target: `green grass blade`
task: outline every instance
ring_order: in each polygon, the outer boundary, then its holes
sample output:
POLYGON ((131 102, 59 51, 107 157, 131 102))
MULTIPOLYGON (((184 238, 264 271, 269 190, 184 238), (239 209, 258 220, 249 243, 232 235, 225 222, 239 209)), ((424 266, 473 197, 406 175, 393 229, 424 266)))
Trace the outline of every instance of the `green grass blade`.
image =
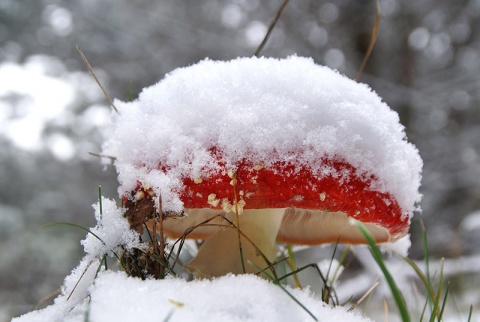
POLYGON ((435 292, 431 286, 431 284, 428 279, 428 278, 422 271, 415 262, 408 258, 403 256, 400 256, 403 260, 413 268, 417 275, 425 286, 429 297, 431 301, 432 300, 435 301, 436 297, 435 292))
POLYGON ((106 245, 105 243, 99 236, 92 232, 88 229, 84 227, 73 223, 65 222, 52 222, 54 223, 49 223, 42 226, 45 227, 50 227, 60 225, 72 226, 73 227, 78 228, 87 232, 88 233, 89 233, 95 237, 99 240, 105 245, 106 245))
POLYGON ((430 322, 434 322, 437 317, 439 322, 440 320, 440 311, 439 307, 440 303, 440 299, 443 288, 444 276, 444 260, 442 257, 441 264, 441 268, 440 272, 438 289, 435 300, 432 313, 431 315, 430 322))
POLYGON ((388 270, 384 262, 382 254, 380 250, 376 244, 372 236, 362 223, 356 221, 355 223, 367 241, 370 247, 371 252, 373 257, 379 266, 390 288, 403 322, 409 322, 411 321, 408 309, 407 308, 405 300, 401 292, 398 288, 392 276, 388 270))
POLYGON ((249 261, 247 262, 252 265, 257 269, 264 275, 272 282, 279 287, 283 291, 294 301, 301 307, 316 321, 318 321, 318 320, 308 308, 306 307, 297 299, 277 280, 271 275, 254 263, 249 261))
POLYGON ((428 304, 428 298, 425 302, 419 322, 423 322, 423 318, 424 319, 428 304))
MULTIPOLYGON (((83 230, 92 235, 100 241, 101 241, 103 245, 106 245, 106 243, 97 235, 88 229, 84 227, 73 223, 65 222, 52 222, 54 223, 49 223, 42 226, 45 227, 50 227, 54 226, 61 225, 71 226, 83 230)), ((120 257, 118 255, 115 251, 111 250, 110 250, 113 255, 120 261, 121 261, 120 257)))
POLYGON ((473 314, 473 305, 471 305, 470 308, 469 312, 469 316, 467 322, 471 322, 471 321, 473 314))
MULTIPOLYGON (((426 277, 429 284, 431 284, 430 273, 430 266, 429 259, 428 244, 427 235, 425 227, 422 221, 420 221, 420 223, 422 234, 421 233, 422 239, 422 245, 424 254, 426 269, 426 277)), ((434 303, 435 299, 431 298, 432 303, 434 303)))
MULTIPOLYGON (((84 317, 83 321, 85 322, 89 322, 90 320, 89 315, 90 317, 90 305, 89 305, 88 305, 86 310, 84 314, 84 317)), ((88 303, 90 304, 90 302, 88 303)))
POLYGON ((174 309, 171 309, 163 321, 164 322, 169 322, 171 319, 174 313, 174 309))
MULTIPOLYGON (((288 260, 289 266, 292 272, 293 272, 297 269, 296 264, 295 255, 293 251, 292 245, 288 244, 286 247, 288 255, 288 260)), ((294 273, 292 277, 296 288, 302 288, 300 282, 299 278, 297 273, 294 273)))
POLYGON ((105 265, 105 270, 109 269, 107 267, 107 263, 106 254, 104 254, 100 261, 96 271, 95 276, 94 278, 96 279, 101 270, 101 269, 104 263, 105 265))
POLYGON ((338 276, 340 270, 342 266, 344 266, 345 261, 348 254, 350 250, 351 245, 347 245, 347 246, 342 253, 342 254, 339 260, 339 264, 336 269, 332 278, 332 282, 336 281, 339 277, 338 276))
POLYGON ((440 311, 440 315, 439 316, 438 321, 442 321, 443 317, 444 311, 445 310, 448 297, 450 285, 450 283, 448 283, 446 288, 444 297, 442 306, 440 311))

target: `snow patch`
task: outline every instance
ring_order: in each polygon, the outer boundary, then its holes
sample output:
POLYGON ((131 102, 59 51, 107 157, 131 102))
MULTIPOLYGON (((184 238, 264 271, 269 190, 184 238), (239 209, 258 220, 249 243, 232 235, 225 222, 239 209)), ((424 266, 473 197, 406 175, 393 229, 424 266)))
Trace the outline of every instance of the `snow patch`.
MULTIPOLYGON (((57 302, 44 310, 33 312, 12 321, 18 322, 39 321, 64 321, 79 322, 84 321, 86 309, 90 321, 167 321, 229 321, 233 322, 276 321, 314 321, 312 317, 283 291, 280 287, 253 275, 229 275, 213 280, 204 280, 188 282, 182 279, 170 278, 163 280, 143 280, 136 278, 128 277, 122 272, 105 271, 99 275, 90 289, 90 304, 83 303, 71 311, 62 310, 63 317, 59 311, 60 306, 57 302)), ((287 288, 289 292, 309 310, 320 321, 350 321, 367 322, 372 320, 360 316, 355 312, 347 312, 345 307, 330 307, 312 296, 309 291, 287 288)))

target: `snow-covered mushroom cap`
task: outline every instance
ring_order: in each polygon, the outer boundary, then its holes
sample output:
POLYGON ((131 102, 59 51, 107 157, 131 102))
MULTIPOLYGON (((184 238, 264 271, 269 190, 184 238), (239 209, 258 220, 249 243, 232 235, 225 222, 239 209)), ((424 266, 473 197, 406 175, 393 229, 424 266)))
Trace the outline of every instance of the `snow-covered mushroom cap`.
MULTIPOLYGON (((419 190, 422 162, 417 149, 407 141, 404 128, 399 122, 399 117, 367 86, 353 81, 326 67, 316 65, 312 59, 293 56, 286 59, 260 58, 239 58, 228 62, 205 60, 189 67, 176 69, 157 84, 143 90, 138 99, 129 103, 115 102, 121 113, 115 117, 115 132, 104 145, 104 153, 114 155, 120 183, 120 193, 133 199, 141 183, 162 198, 163 210, 178 211, 185 210, 190 219, 166 221, 166 232, 173 236, 179 236, 190 226, 216 214, 223 214, 238 210, 245 218, 264 214, 263 209, 275 209, 274 239, 283 242, 302 244, 314 244, 337 241, 353 243, 363 242, 361 235, 348 224, 348 217, 364 222, 379 242, 396 240, 407 233, 411 217, 421 197, 419 190)), ((217 231, 213 228, 201 228, 190 234, 191 238, 207 238, 217 231)))

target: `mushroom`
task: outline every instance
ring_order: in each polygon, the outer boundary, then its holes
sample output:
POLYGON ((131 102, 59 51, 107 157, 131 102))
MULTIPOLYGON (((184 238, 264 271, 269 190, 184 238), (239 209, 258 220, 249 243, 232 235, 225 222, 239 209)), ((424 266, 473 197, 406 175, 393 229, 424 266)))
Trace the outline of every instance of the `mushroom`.
POLYGON ((156 196, 161 196, 163 209, 169 211, 183 211, 188 216, 164 220, 163 229, 169 237, 178 238, 191 228, 209 220, 208 225, 201 225, 188 234, 187 238, 204 240, 196 257, 185 265, 188 270, 199 277, 210 277, 243 272, 237 229, 225 228, 227 221, 236 222, 237 213, 245 270, 254 274, 268 265, 257 249, 271 262, 276 257, 276 243, 312 245, 335 242, 357 244, 366 242, 351 219, 361 221, 379 243, 395 241, 407 234, 411 217, 421 196, 418 190, 420 184, 422 161, 416 148, 406 140, 406 135, 397 115, 366 85, 357 83, 325 67, 316 65, 309 59, 294 56, 286 59, 242 58, 226 62, 206 61, 174 71, 158 84, 144 90, 136 102, 116 104, 121 113, 117 115, 115 133, 106 144, 104 153, 118 157, 115 164, 119 173, 120 193, 130 200, 131 209, 145 209, 138 202, 143 198, 151 198, 151 209, 156 196))

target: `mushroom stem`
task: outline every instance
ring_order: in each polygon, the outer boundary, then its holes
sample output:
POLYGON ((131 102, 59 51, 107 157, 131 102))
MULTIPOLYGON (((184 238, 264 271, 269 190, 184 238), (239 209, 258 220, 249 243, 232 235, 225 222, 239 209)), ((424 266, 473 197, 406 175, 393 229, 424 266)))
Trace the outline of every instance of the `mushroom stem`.
MULTIPOLYGON (((285 212, 285 208, 279 208, 277 209, 252 209, 244 210, 239 217, 240 229, 243 235, 247 236, 249 240, 241 236, 243 259, 246 264, 245 268, 247 273, 255 273, 259 272, 258 267, 265 268, 268 263, 260 256, 251 242, 255 245, 271 263, 276 257, 276 238, 282 222, 283 216, 285 212)), ((227 228, 219 227, 215 233, 204 242, 195 258, 185 265, 186 269, 197 277, 204 278, 217 277, 230 273, 239 274, 243 273, 241 257, 238 240, 237 230, 227 228)), ((235 221, 235 214, 232 211, 225 216, 231 221, 235 221)))

